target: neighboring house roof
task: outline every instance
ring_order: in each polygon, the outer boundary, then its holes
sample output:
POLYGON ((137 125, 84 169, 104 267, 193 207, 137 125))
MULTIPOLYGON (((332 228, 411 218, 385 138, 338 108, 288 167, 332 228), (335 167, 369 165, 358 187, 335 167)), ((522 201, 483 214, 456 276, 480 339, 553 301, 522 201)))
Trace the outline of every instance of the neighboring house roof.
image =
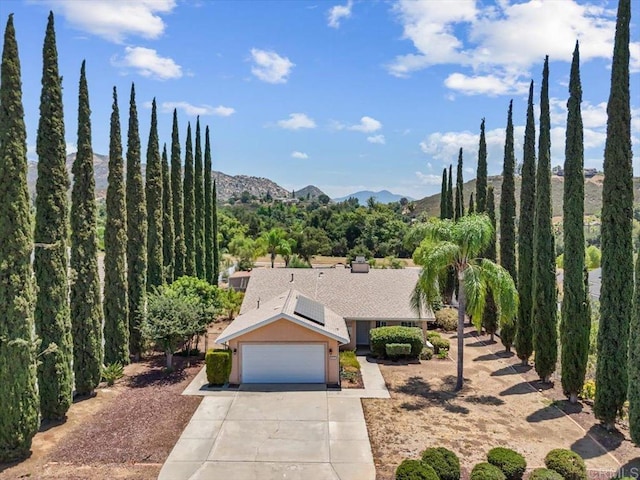
POLYGON ((319 304, 315 305, 320 310, 321 322, 310 319, 314 314, 309 315, 306 311, 301 312, 301 305, 305 302, 298 303, 299 300, 311 300, 292 288, 282 293, 260 303, 259 308, 257 305, 252 309, 242 313, 228 326, 217 339, 215 343, 225 343, 232 339, 281 319, 285 319, 334 339, 343 344, 349 343, 349 335, 344 318, 324 306, 319 304))
POLYGON ((229 278, 233 279, 236 278, 241 278, 250 277, 251 275, 251 271, 236 271, 232 275, 231 274, 229 278))
POLYGON ((420 273, 420 268, 390 269, 372 269, 367 273, 353 273, 347 268, 302 269, 282 268, 253 270, 240 313, 246 312, 256 307, 258 300, 266 301, 288 288, 294 288, 302 294, 321 303, 346 319, 397 320, 407 320, 430 319, 434 317, 431 311, 423 311, 419 317, 412 309, 410 299, 420 273))

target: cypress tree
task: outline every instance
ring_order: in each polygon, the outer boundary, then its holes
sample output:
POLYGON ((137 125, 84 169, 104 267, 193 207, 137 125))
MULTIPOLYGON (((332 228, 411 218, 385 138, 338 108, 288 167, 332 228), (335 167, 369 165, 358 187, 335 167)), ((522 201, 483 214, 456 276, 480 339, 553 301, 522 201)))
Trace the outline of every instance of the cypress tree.
POLYGON ((440 198, 440 219, 444 219, 448 218, 447 211, 448 192, 447 190, 448 186, 447 179, 447 170, 445 167, 443 170, 441 191, 440 198))
MULTIPOLYGON (((486 296, 486 302, 485 309, 483 313, 482 324, 486 332, 490 335, 492 340, 498 328, 498 322, 497 307, 493 299, 493 296, 489 290, 486 296)), ((490 185, 487 189, 485 197, 486 201, 485 205, 487 214, 495 231, 496 224, 495 211, 495 199, 493 186, 490 185)), ((496 260, 496 245, 495 234, 485 253, 485 258, 494 261, 496 260)), ((501 335, 501 340, 503 336, 501 335)))
POLYGON ((73 275, 70 299, 73 340, 73 352, 76 395, 84 395, 92 393, 100 382, 103 361, 102 328, 103 321, 97 258, 97 227, 95 193, 95 184, 91 135, 90 109, 85 67, 85 61, 82 62, 79 90, 78 131, 78 151, 72 168, 74 179, 71 200, 71 253, 70 264, 73 275))
POLYGON ((448 182, 447 197, 447 218, 452 219, 454 218, 454 207, 453 190, 453 186, 452 165, 450 165, 449 168, 448 182))
POLYGON ((116 87, 114 87, 110 131, 109 165, 108 182, 106 198, 106 220, 104 236, 105 255, 104 260, 104 267, 105 271, 103 308, 104 314, 104 353, 105 365, 119 362, 123 365, 129 363, 129 338, 126 261, 127 245, 127 231, 124 176, 124 167, 122 151, 120 120, 116 87))
POLYGON ((585 250, 584 229, 584 178, 583 174, 584 162, 583 129, 580 105, 582 96, 579 66, 579 47, 576 41, 571 70, 569 88, 570 95, 567 105, 568 112, 566 134, 564 172, 563 222, 564 238, 564 265, 563 296, 560 328, 561 350, 562 384, 564 393, 569 397, 571 403, 576 403, 583 386, 587 367, 590 329, 590 319, 587 315, 585 300, 585 288, 583 275, 585 250))
POLYGON ((147 271, 147 290, 151 290, 163 283, 163 247, 162 243, 163 229, 163 218, 162 167, 159 149, 156 102, 154 97, 152 104, 151 123, 147 150, 146 179, 145 183, 146 193, 147 231, 147 256, 148 260, 147 271))
POLYGON ((640 251, 638 251, 635 270, 635 283, 633 315, 631 320, 630 329, 628 360, 628 366, 629 372, 628 379, 629 419, 629 423, 631 439, 636 445, 640 445, 640 251))
POLYGON ((213 244, 213 270, 212 285, 218 285, 220 262, 220 257, 218 237, 218 226, 217 203, 217 189, 216 182, 214 179, 212 190, 212 226, 213 230, 212 234, 213 244))
POLYGON ((184 274, 190 276, 196 276, 195 239, 195 221, 194 216, 195 212, 194 183, 194 166, 193 157, 191 127, 188 122, 186 145, 184 175, 184 226, 185 248, 185 268, 184 274))
POLYGON ((480 128, 481 129, 479 142, 477 171, 476 182, 476 196, 475 194, 476 209, 478 213, 484 213, 486 210, 487 182, 487 152, 485 132, 485 120, 483 117, 480 128))
POLYGON ((602 286, 600 298, 600 316, 596 378, 597 389, 594 406, 595 416, 609 428, 613 426, 616 415, 621 410, 626 398, 628 377, 625 354, 628 348, 629 322, 632 315, 633 281, 632 221, 633 207, 633 179, 630 122, 629 66, 630 10, 630 0, 619 0, 612 66, 611 89, 607 107, 608 120, 604 157, 604 175, 601 223, 602 259, 602 286))
POLYGON ((195 144, 194 191, 195 214, 194 229, 195 255, 196 273, 199 278, 206 279, 205 264, 204 243, 205 239, 204 230, 204 201, 203 180, 203 161, 201 143, 201 135, 199 117, 197 117, 196 126, 195 144))
POLYGON ((463 150, 464 149, 460 148, 457 166, 456 188, 455 195, 455 206, 454 219, 456 220, 464 216, 464 206, 463 183, 463 150))
POLYGON ((50 13, 44 42, 42 88, 37 142, 38 164, 38 176, 36 186, 36 221, 34 238, 35 244, 34 270, 38 289, 35 313, 36 333, 45 347, 54 342, 58 349, 42 356, 38 365, 38 385, 41 415, 43 420, 56 420, 63 419, 72 402, 73 379, 72 368, 72 343, 69 301, 67 237, 68 231, 68 207, 67 192, 69 185, 66 163, 66 147, 64 127, 61 78, 59 73, 53 14, 50 13))
POLYGON ((205 244, 204 248, 205 254, 205 278, 210 284, 214 284, 213 271, 213 228, 212 224, 213 216, 212 204, 213 200, 211 177, 212 164, 209 127, 207 126, 205 130, 204 168, 204 202, 205 208, 204 229, 205 237, 204 235, 205 244))
POLYGON ((550 143, 550 120, 548 86, 548 56, 545 56, 540 101, 540 128, 538 162, 536 180, 536 193, 534 239, 533 300, 532 320, 534 335, 533 342, 535 353, 535 368, 542 381, 548 382, 556 367, 557 355, 557 303, 554 238, 552 229, 550 143))
POLYGON ((500 258, 500 265, 504 267, 511 275, 514 281, 517 282, 516 273, 515 244, 515 210, 516 206, 515 195, 515 182, 514 178, 515 162, 513 129, 512 112, 512 107, 513 101, 511 100, 509 106, 504 151, 503 178, 500 203, 500 240, 499 244, 500 258))
POLYGON ((39 402, 36 365, 36 341, 34 333, 34 307, 35 287, 31 262, 33 239, 27 176, 26 134, 22 97, 20 64, 12 13, 8 18, 5 30, 0 73, 0 320, 0 375, 0 459, 0 463, 22 459, 28 456, 32 440, 39 427, 39 402))
POLYGON ((182 170, 180 153, 179 133, 176 108, 173 112, 172 138, 171 151, 171 182, 172 204, 174 232, 175 237, 174 248, 174 277, 179 278, 185 274, 185 243, 184 232, 183 209, 183 197, 182 170))
POLYGON ((174 251, 175 243, 172 202, 172 186, 168 160, 166 143, 164 143, 162 157, 162 173, 163 187, 162 191, 163 213, 163 221, 162 225, 163 237, 163 255, 164 277, 166 283, 171 283, 174 279, 174 251))
POLYGON ((515 345, 518 357, 525 366, 533 352, 532 300, 532 272, 534 267, 533 252, 534 232, 536 164, 535 154, 535 125, 533 103, 533 90, 534 84, 531 80, 529 94, 524 141, 523 162, 522 170, 518 235, 518 279, 519 307, 516 322, 516 330, 515 345))
POLYGON ((468 215, 469 213, 470 215, 475 213, 475 207, 474 196, 474 192, 471 192, 470 195, 468 211, 468 215))
POLYGON ((142 341, 140 326, 145 313, 146 296, 147 260, 147 225, 145 193, 142 180, 139 128, 135 98, 135 87, 132 83, 130 102, 127 153, 126 184, 127 234, 127 277, 129 312, 129 350, 137 362, 142 352, 142 341))

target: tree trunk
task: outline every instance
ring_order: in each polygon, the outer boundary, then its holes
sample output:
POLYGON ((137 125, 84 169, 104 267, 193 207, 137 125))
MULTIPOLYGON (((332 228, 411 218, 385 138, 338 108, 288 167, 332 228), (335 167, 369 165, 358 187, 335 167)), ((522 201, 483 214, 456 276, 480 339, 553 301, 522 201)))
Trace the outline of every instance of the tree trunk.
MULTIPOLYGON (((457 374, 456 391, 462 389, 463 385, 463 368, 464 330, 465 308, 465 297, 463 288, 460 287, 458 295, 458 325, 457 334, 458 338, 457 367, 457 374)), ((461 274, 458 279, 462 281, 461 274)))
POLYGON ((491 333, 490 336, 490 342, 492 342, 493 344, 494 340, 494 333, 491 333))
POLYGON ((173 360, 173 353, 171 350, 167 349, 165 353, 166 355, 166 367, 167 369, 171 369, 172 368, 173 360))
POLYGON ((271 268, 273 269, 274 267, 275 255, 276 257, 275 253, 271 253, 271 268))
POLYGON ((576 404, 578 401, 578 394, 575 392, 571 392, 569 396, 569 402, 572 404, 576 404))

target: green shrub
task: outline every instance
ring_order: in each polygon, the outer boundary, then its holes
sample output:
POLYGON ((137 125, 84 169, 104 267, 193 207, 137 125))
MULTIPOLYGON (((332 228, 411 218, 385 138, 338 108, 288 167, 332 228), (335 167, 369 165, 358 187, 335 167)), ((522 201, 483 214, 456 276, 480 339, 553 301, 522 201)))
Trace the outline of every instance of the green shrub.
POLYGON ((507 480, 521 480, 526 469, 526 460, 522 455, 515 451, 507 448, 497 447, 489 451, 487 458, 489 463, 499 468, 504 474, 507 480))
POLYGON ((231 350, 210 350, 205 354, 206 371, 207 381, 213 385, 222 385, 228 382, 232 364, 232 354, 231 350))
POLYGON ((411 344, 405 343, 390 343, 385 346, 385 350, 387 357, 395 359, 400 357, 407 356, 411 355, 411 344))
POLYGON ((448 350, 442 349, 438 352, 437 357, 439 359, 447 359, 448 357, 448 350))
POLYGON ((554 449, 549 452, 545 458, 545 464, 547 468, 555 471, 561 475, 566 480, 587 480, 586 466, 583 459, 573 451, 564 449, 554 449))
POLYGON ((422 454, 422 462, 427 465, 431 466, 435 471, 441 480, 460 480, 460 463, 456 454, 450 450, 443 447, 438 447, 436 448, 427 448, 422 454))
POLYGON ((103 366, 101 375, 103 380, 110 386, 114 385, 116 380, 122 378, 124 374, 123 366, 120 362, 116 362, 103 366))
POLYGON ((361 367, 357 358, 355 351, 350 350, 340 351, 339 357, 340 367, 350 367, 359 371, 361 367))
POLYGON ((454 331, 457 329, 458 319, 458 313, 457 309, 447 307, 442 309, 435 312, 435 323, 438 327, 443 329, 445 331, 454 331))
POLYGON ((527 480, 564 480, 562 476, 558 473, 552 470, 544 468, 538 468, 533 470, 529 476, 527 480))
POLYGON ((406 459, 397 467, 395 477, 396 480, 439 480, 439 477, 432 467, 425 465, 422 461, 406 459))
POLYGON ((593 400, 595 399, 595 395, 596 387, 595 380, 591 379, 586 381, 585 382, 581 393, 581 397, 584 399, 593 400))
POLYGON ((434 338, 430 340, 434 348, 434 353, 438 354, 441 350, 448 351, 450 348, 450 341, 447 339, 439 337, 434 338))
POLYGON ((427 339, 431 341, 432 338, 441 338, 441 334, 439 332, 431 330, 432 331, 427 331, 426 335, 427 339))
POLYGON ((377 328, 370 330, 370 340, 372 352, 379 357, 384 357, 386 353, 386 345, 392 343, 406 343, 411 345, 411 349, 410 356, 416 358, 418 357, 424 345, 421 329, 414 327, 390 326, 377 328))
POLYGON ((470 476, 470 480, 506 480, 505 476, 499 468, 489 463, 484 462, 476 465, 473 469, 470 476))
POLYGON ((434 354, 433 349, 426 347, 425 346, 419 356, 420 361, 421 360, 431 360, 434 354))

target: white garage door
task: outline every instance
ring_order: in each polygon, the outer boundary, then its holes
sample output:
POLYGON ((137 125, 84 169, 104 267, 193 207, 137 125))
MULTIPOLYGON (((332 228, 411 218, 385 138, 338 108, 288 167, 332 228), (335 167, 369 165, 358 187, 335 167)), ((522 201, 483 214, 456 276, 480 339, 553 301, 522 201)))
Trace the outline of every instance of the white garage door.
POLYGON ((325 344, 244 344, 242 348, 242 383, 326 383, 325 376, 325 344))

